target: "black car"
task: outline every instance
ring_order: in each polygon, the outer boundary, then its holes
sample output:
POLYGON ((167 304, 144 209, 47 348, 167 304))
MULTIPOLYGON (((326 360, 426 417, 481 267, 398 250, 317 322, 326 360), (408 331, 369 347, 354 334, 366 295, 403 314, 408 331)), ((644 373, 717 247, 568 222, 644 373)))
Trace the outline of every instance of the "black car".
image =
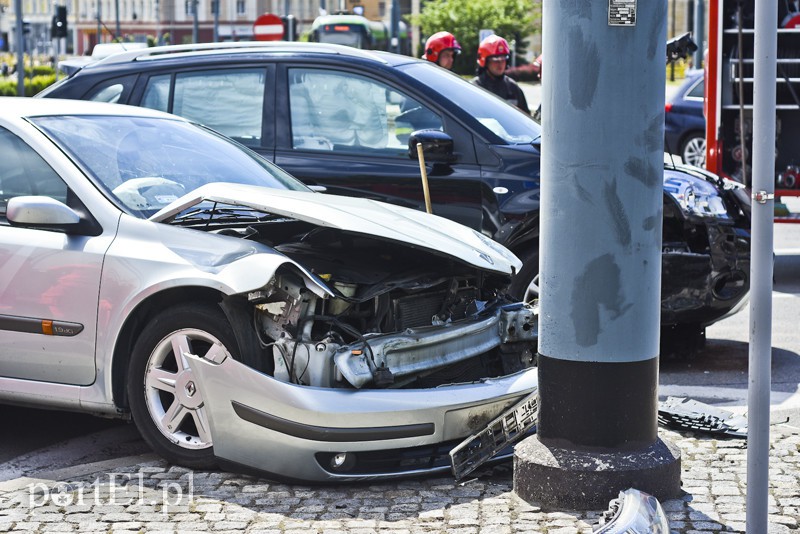
MULTIPOLYGON (((512 291, 518 297, 537 292, 541 137, 539 124, 500 99, 436 65, 409 57, 326 44, 325 43, 233 43, 163 47, 119 53, 84 67, 37 96, 110 101, 159 109, 194 119, 250 147, 311 186, 318 186, 333 194, 365 197, 425 210, 416 144, 423 144, 433 212, 467 225, 510 248, 525 264, 514 280, 512 291)), ((662 325, 702 336, 704 327, 739 309, 749 290, 750 200, 741 186, 707 173, 665 163, 664 192, 662 325)))

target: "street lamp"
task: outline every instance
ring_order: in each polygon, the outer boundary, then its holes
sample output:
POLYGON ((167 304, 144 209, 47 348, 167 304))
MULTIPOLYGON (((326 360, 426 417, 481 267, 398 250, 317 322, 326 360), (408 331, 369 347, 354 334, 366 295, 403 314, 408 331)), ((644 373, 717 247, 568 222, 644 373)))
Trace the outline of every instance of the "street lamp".
POLYGON ((219 42, 219 0, 212 0, 212 10, 214 19, 213 28, 213 42, 219 42))
POLYGON ((155 10, 156 26, 156 41, 157 45, 163 44, 161 33, 161 28, 160 5, 160 0, 155 0, 154 5, 155 10))
POLYGON ((198 0, 191 0, 193 20, 193 24, 192 39, 195 44, 199 42, 199 32, 198 9, 198 0))
POLYGON ((97 31, 96 44, 100 44, 102 40, 102 9, 101 0, 97 0, 97 8, 96 12, 97 24, 97 31))

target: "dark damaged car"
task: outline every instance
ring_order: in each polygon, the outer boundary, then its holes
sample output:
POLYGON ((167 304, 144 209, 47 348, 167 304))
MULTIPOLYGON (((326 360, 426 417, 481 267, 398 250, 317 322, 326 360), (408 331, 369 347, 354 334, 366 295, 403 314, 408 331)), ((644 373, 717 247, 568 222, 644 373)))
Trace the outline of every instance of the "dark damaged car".
POLYGON ((170 462, 198 468, 254 469, 273 477, 309 481, 343 481, 449 472, 449 450, 537 391, 535 309, 507 297, 505 289, 522 263, 509 251, 478 232, 441 217, 375 201, 316 193, 238 143, 180 118, 151 110, 90 102, 0 98, 0 320, 0 402, 133 419, 148 444, 170 462))
MULTIPOLYGON (((537 291, 541 138, 539 124, 498 98, 431 63, 404 56, 316 43, 224 43, 155 48, 121 53, 80 69, 38 96, 111 101, 163 110, 196 120, 251 147, 309 185, 324 187, 328 193, 374 199, 421 210, 425 209, 416 145, 423 144, 433 212, 468 226, 507 247, 523 261, 523 268, 515 275, 510 291, 519 298, 530 298, 537 291)), ((702 338, 704 327, 739 309, 749 291, 749 196, 735 183, 666 162, 664 177, 662 324, 668 331, 680 329, 682 337, 702 338)))

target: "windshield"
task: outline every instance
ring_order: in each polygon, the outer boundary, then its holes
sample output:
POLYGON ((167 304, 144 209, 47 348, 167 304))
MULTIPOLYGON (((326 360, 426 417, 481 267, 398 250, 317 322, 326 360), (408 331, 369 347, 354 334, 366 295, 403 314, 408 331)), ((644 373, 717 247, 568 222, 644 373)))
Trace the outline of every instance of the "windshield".
POLYGON ((499 98, 494 97, 486 91, 447 71, 427 62, 414 62, 398 67, 427 86, 448 98, 506 143, 511 144, 529 144, 538 139, 541 133, 539 124, 527 115, 499 98))
POLYGON ((163 118, 97 115, 85 116, 37 117, 30 120, 71 157, 100 188, 125 211, 142 218, 148 217, 181 196, 205 184, 216 182, 229 182, 281 189, 308 190, 305 185, 248 149, 214 132, 188 122, 163 118))
POLYGON ((338 44, 358 48, 363 48, 362 44, 363 34, 352 31, 347 31, 325 32, 319 29, 318 38, 319 42, 323 43, 338 44))

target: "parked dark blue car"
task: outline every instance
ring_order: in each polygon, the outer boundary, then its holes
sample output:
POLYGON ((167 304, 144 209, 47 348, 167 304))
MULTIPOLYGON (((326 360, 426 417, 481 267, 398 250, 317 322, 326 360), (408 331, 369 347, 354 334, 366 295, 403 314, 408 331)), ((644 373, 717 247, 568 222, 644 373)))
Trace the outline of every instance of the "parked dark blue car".
POLYGON ((673 155, 680 156, 684 163, 705 168, 706 141, 705 136, 705 118, 703 114, 704 96, 704 71, 698 69, 687 72, 685 80, 678 89, 668 100, 665 107, 665 150, 673 155))

